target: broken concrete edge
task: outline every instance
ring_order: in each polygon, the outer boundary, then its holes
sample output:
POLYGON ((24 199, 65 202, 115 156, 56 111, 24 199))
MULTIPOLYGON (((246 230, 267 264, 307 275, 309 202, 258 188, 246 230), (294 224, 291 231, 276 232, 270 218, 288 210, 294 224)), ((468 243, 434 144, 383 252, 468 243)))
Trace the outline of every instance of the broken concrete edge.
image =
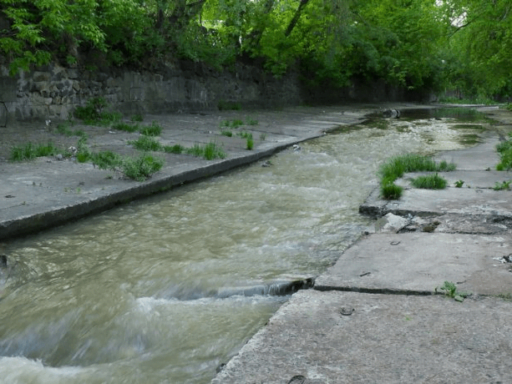
POLYGON ((440 292, 436 292, 434 287, 432 291, 414 290, 401 289, 379 288, 364 288, 353 286, 348 286, 344 287, 328 285, 319 285, 315 284, 313 288, 315 290, 324 292, 329 291, 354 292, 360 293, 375 294, 409 295, 426 296, 437 294, 445 295, 440 292))
POLYGON ((111 193, 88 201, 56 208, 43 212, 39 212, 10 220, 0 221, 0 240, 9 238, 10 239, 26 235, 61 225, 90 215, 99 213, 128 202, 170 190, 174 187, 197 181, 220 174, 233 169, 254 163, 264 158, 269 157, 295 144, 324 136, 322 132, 317 132, 307 137, 289 141, 276 145, 271 148, 213 162, 197 168, 157 179, 149 179, 143 182, 135 184, 127 184, 136 182, 127 179, 126 188, 120 191, 111 193))

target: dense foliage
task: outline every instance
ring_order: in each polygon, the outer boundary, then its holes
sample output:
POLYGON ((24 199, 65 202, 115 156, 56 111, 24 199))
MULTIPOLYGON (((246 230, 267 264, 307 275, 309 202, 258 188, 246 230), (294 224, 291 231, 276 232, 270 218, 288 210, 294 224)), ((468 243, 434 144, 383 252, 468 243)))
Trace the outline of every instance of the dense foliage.
POLYGON ((457 89, 468 95, 507 95, 512 89, 509 73, 512 66, 512 3, 507 0, 0 0, 0 51, 9 61, 12 75, 34 64, 43 64, 55 59, 67 65, 129 65, 150 68, 165 60, 180 58, 206 62, 218 68, 231 65, 237 58, 244 57, 260 60, 267 69, 278 76, 298 64, 309 81, 343 85, 355 78, 364 80, 383 79, 388 83, 401 85, 410 89, 457 89))

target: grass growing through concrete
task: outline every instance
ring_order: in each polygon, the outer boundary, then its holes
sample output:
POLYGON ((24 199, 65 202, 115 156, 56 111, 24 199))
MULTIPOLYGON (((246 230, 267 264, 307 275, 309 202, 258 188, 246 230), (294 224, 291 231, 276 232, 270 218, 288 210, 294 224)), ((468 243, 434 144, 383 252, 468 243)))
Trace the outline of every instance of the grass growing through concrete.
POLYGON ((158 158, 153 156, 146 153, 144 153, 137 157, 128 157, 123 159, 120 166, 121 170, 125 176, 131 179, 138 181, 143 181, 152 176, 156 172, 162 168, 164 163, 163 159, 158 158))
POLYGON ((496 146, 496 148, 500 156, 500 162, 495 168, 499 171, 509 170, 512 169, 512 140, 508 140, 502 141, 496 146))
POLYGON ((112 128, 118 130, 131 133, 138 131, 140 128, 138 124, 131 124, 123 122, 117 122, 112 125, 112 128))
POLYGON ((512 181, 503 181, 502 183, 496 182, 494 188, 493 186, 493 190, 497 191, 504 190, 510 190, 510 185, 512 182, 512 181))
POLYGON ((447 297, 452 298, 456 301, 461 302, 463 302, 466 297, 470 295, 469 294, 461 292, 458 291, 456 286, 454 282, 445 281, 443 285, 435 288, 435 293, 439 293, 438 292, 442 293, 447 296, 447 297))
POLYGON ((464 183, 464 181, 463 180, 459 180, 455 182, 454 181, 454 186, 457 188, 462 188, 462 187, 464 183))
POLYGON ((129 141, 127 142, 132 145, 133 145, 134 148, 138 150, 145 151, 159 151, 163 150, 163 148, 161 144, 154 138, 150 136, 141 135, 137 140, 129 141))
POLYGON ((58 150, 53 143, 49 142, 46 144, 37 144, 35 145, 29 142, 24 145, 21 145, 12 147, 9 158, 9 161, 16 162, 35 159, 36 157, 51 156, 57 154, 58 150))
POLYGON ((414 154, 408 154, 391 158, 380 167, 379 173, 381 181, 381 194, 383 198, 390 200, 395 200, 401 197, 403 190, 401 187, 395 185, 394 182, 403 175, 408 172, 419 172, 424 171, 431 172, 454 171, 457 166, 453 163, 448 163, 444 160, 438 164, 431 157, 414 154))
POLYGON ((196 144, 193 147, 185 149, 185 153, 193 155, 193 156, 202 157, 207 160, 212 160, 216 158, 220 158, 222 159, 226 157, 225 151, 214 142, 211 142, 203 146, 196 144))
POLYGON ((248 150, 252 150, 254 146, 254 142, 252 134, 251 134, 247 137, 246 138, 246 149, 248 150))
POLYGON ((175 154, 179 154, 183 153, 185 149, 182 145, 178 144, 176 144, 172 146, 164 146, 163 148, 164 152, 169 153, 175 154))
POLYGON ((220 100, 218 103, 218 109, 222 111, 223 110, 240 110, 242 109, 240 103, 231 102, 227 102, 223 100, 220 100))
POLYGON ((412 180, 412 185, 417 188, 426 189, 445 189, 447 185, 447 181, 436 173, 430 175, 420 176, 412 180))
POLYGON ((229 130, 222 130, 221 133, 222 136, 231 137, 233 136, 233 132, 229 130))
POLYGON ((162 127, 155 121, 153 121, 151 125, 140 129, 140 133, 145 136, 158 136, 160 135, 162 131, 162 127))

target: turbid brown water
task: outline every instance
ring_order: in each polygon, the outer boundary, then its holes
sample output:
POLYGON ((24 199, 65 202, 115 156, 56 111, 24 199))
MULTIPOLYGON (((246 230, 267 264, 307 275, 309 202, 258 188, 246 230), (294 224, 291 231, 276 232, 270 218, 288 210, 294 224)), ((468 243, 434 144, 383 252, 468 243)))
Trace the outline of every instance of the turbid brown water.
POLYGON ((287 297, 270 295, 279 283, 318 275, 344 251, 371 222, 357 213, 358 207, 377 184, 377 169, 385 158, 406 152, 432 153, 438 150, 462 148, 464 130, 449 128, 457 121, 424 116, 418 120, 392 120, 386 130, 368 124, 302 144, 299 151, 287 150, 270 159, 272 166, 264 167, 258 164, 109 211, 97 216, 9 243, 6 249, 17 269, 7 280, 0 307, 0 374, 7 383, 206 383, 214 377, 216 366, 227 361, 260 328, 287 297))

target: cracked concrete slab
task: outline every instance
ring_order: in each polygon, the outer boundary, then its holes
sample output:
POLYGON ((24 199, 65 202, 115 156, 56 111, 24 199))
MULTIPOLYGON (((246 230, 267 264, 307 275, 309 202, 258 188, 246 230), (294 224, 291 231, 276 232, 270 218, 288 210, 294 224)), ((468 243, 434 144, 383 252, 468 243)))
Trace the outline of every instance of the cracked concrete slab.
POLYGON ((512 263, 503 262, 500 258, 512 253, 512 232, 496 235, 473 235, 416 232, 397 234, 374 234, 357 242, 343 253, 335 264, 315 280, 315 290, 346 290, 385 293, 432 294, 436 287, 440 286, 446 281, 456 283, 459 290, 467 293, 493 295, 512 293, 512 263))
POLYGON ((512 309, 512 302, 496 298, 467 299, 462 303, 440 296, 404 296, 342 292, 321 292, 309 290, 296 293, 242 349, 226 366, 211 384, 247 383, 286 384, 294 377, 304 377, 304 383, 344 384, 393 383, 501 383, 512 382, 512 325, 509 320, 512 309))

